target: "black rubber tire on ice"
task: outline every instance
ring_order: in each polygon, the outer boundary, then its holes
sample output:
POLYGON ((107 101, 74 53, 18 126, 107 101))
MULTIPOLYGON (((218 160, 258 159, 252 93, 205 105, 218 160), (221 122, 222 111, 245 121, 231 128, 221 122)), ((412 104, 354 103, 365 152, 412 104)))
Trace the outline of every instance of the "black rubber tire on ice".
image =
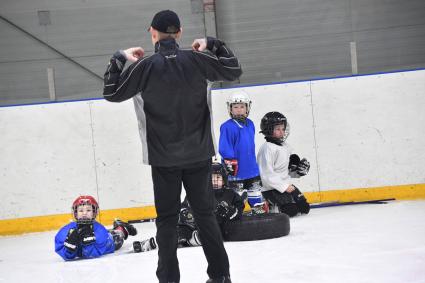
POLYGON ((246 241, 268 239, 280 237, 288 235, 290 231, 290 221, 288 216, 283 213, 265 213, 267 214, 247 215, 242 215, 241 220, 226 223, 224 238, 225 241, 246 241))

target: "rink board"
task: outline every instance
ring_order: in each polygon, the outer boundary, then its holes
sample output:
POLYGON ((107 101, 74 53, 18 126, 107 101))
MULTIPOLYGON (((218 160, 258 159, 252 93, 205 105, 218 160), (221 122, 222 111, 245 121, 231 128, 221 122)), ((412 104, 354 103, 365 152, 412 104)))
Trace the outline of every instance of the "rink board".
MULTIPOLYGON (((411 185, 387 187, 362 189, 325 191, 321 192, 306 192, 305 195, 310 203, 323 203, 335 201, 344 202, 350 202, 385 199, 391 198, 396 200, 415 199, 425 199, 425 184, 418 184, 416 185, 411 185)), ((70 221, 72 221, 70 214, 64 214, 60 215, 53 215, 4 220, 0 220, 0 235, 13 235, 25 233, 54 230, 58 229, 70 221)), ((115 218, 119 218, 126 221, 133 220, 153 220, 156 216, 155 206, 146 206, 144 207, 138 207, 108 210, 101 210, 97 220, 105 225, 111 225, 115 218)))
MULTIPOLYGON (((425 116, 422 109, 425 104, 425 70, 407 72, 243 87, 253 101, 250 116, 256 127, 256 150, 264 141, 263 136, 258 134, 261 117, 268 111, 280 111, 286 115, 291 126, 291 132, 288 141, 297 153, 311 162, 310 174, 294 182, 314 202, 351 199, 356 195, 360 198, 397 198, 398 194, 406 198, 423 198, 424 186, 425 152, 422 147, 425 142, 425 116)), ((132 100, 117 104, 101 100, 96 100, 7 107, 0 107, 0 169, 1 183, 0 196, 3 201, 0 207, 0 225, 3 232, 15 223, 25 223, 46 217, 51 220, 41 220, 35 226, 48 222, 56 228, 56 223, 69 221, 70 205, 79 194, 89 194, 96 197, 105 216, 102 222, 119 216, 124 219, 147 217, 144 208, 153 208, 153 196, 150 167, 142 163, 142 150, 132 100), (109 211, 120 215, 107 216, 109 211)), ((217 141, 221 123, 228 119, 226 100, 233 89, 213 90, 212 99, 213 124, 217 141)), ((35 231, 27 225, 16 224, 17 228, 9 228, 25 232, 35 231)))

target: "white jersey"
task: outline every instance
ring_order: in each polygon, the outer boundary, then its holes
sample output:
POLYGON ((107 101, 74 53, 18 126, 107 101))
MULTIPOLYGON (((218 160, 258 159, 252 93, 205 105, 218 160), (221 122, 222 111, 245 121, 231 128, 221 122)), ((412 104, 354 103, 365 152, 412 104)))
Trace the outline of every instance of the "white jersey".
POLYGON ((287 189, 289 185, 294 184, 294 179, 289 176, 289 172, 288 168, 289 162, 289 158, 292 153, 292 148, 285 142, 280 146, 270 142, 265 142, 260 148, 257 157, 257 162, 259 167, 263 190, 264 191, 272 190, 276 190, 282 193, 287 189))

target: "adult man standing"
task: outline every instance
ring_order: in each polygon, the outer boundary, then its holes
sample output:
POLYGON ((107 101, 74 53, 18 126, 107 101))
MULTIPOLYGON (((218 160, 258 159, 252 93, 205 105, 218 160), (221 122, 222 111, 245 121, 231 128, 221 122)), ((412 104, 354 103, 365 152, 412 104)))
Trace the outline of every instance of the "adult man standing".
POLYGON ((218 225, 213 214, 213 194, 210 184, 211 158, 214 154, 210 115, 208 81, 236 80, 242 73, 238 60, 223 42, 215 38, 195 39, 190 50, 181 50, 176 42, 181 36, 182 32, 179 18, 173 11, 166 10, 156 13, 149 29, 155 50, 154 55, 143 57, 145 51, 139 46, 116 52, 111 59, 104 77, 104 96, 107 101, 120 102, 133 97, 143 148, 143 161, 151 165, 155 204, 157 215, 156 223, 159 261, 156 275, 160 282, 179 282, 180 276, 177 255, 177 240, 176 227, 180 206, 181 184, 185 187, 187 197, 192 207, 199 231, 203 249, 208 262, 207 272, 210 278, 207 282, 230 282, 229 265, 228 259, 218 225), (126 60, 135 62, 123 71, 126 60))

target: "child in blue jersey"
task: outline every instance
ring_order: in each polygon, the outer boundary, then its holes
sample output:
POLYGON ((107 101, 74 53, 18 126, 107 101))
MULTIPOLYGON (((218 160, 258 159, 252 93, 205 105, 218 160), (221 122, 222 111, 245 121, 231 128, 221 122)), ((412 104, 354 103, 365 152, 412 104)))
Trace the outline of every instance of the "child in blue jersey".
POLYGON ((247 192, 248 200, 251 207, 262 207, 263 203, 261 197, 261 180, 258 166, 256 161, 255 144, 255 127, 253 122, 248 117, 251 106, 251 102, 247 95, 244 91, 239 90, 232 93, 227 102, 228 111, 231 118, 222 124, 220 128, 219 151, 229 175, 229 186, 243 196, 247 195, 243 192, 247 192))
POLYGON ((108 230, 101 224, 95 220, 99 210, 98 202, 91 196, 79 196, 73 203, 72 210, 75 221, 68 224, 61 228, 56 235, 55 240, 55 251, 65 260, 70 260, 78 258, 94 258, 99 257, 105 254, 112 253, 122 247, 124 241, 129 235, 133 236, 137 234, 137 230, 132 225, 117 219, 113 224, 113 229, 108 230))

